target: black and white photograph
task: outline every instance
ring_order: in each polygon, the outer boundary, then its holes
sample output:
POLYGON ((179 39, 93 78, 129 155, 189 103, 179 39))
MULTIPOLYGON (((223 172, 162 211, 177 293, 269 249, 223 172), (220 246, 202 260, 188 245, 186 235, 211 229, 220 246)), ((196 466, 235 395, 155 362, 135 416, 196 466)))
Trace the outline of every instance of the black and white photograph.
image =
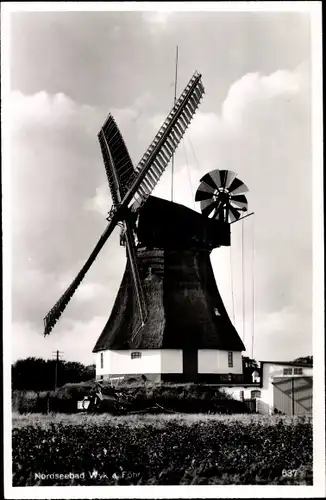
POLYGON ((6 498, 131 498, 325 497, 325 440, 323 231, 321 2, 97 2, 9 2, 2 5, 2 126, 4 317, 4 429, 6 498))

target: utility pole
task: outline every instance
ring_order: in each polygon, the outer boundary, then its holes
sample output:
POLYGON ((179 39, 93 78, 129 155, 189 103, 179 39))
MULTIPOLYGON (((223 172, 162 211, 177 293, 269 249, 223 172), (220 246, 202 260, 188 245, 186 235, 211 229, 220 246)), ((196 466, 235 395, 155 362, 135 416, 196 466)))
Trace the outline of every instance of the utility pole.
POLYGON ((55 356, 55 378, 54 387, 54 391, 56 391, 58 386, 58 367, 60 359, 60 358, 62 355, 64 353, 58 350, 56 351, 52 351, 52 352, 55 356))

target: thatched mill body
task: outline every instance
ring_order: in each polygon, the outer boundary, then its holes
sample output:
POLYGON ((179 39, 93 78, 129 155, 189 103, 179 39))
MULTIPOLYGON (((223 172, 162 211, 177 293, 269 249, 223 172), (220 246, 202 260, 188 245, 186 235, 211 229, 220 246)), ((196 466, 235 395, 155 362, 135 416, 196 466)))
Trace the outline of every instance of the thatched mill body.
POLYGON ((109 224, 83 268, 65 293, 45 318, 45 335, 50 332, 106 241, 117 225, 121 226, 121 244, 126 246, 127 258, 126 267, 111 314, 93 350, 96 356, 96 379, 122 380, 140 377, 154 381, 225 383, 241 382, 242 372, 241 352, 245 347, 229 318, 216 284, 210 260, 210 252, 217 247, 230 245, 230 224, 240 219, 240 212, 246 210, 247 201, 243 193, 248 190, 232 171, 214 170, 203 177, 196 194, 196 201, 200 202, 202 214, 181 205, 151 196, 153 190, 175 151, 194 115, 204 93, 200 75, 195 73, 168 116, 137 167, 134 168, 121 134, 112 116, 108 117, 98 136, 107 173, 113 204, 108 219, 109 224))

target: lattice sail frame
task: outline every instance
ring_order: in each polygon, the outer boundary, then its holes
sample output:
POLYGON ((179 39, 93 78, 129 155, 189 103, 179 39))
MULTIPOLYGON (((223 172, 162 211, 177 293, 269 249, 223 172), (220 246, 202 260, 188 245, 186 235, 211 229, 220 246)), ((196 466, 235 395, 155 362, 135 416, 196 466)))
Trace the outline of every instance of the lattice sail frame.
POLYGON ((121 201, 122 196, 126 194, 128 183, 131 179, 134 180, 136 175, 134 167, 127 148, 120 131, 112 115, 110 113, 103 126, 98 134, 98 138, 101 149, 104 164, 112 197, 113 205, 117 206, 121 201))
POLYGON ((152 163, 147 172, 146 176, 134 195, 132 202, 132 211, 138 210, 144 203, 155 187, 182 139, 196 111, 205 92, 201 79, 201 74, 195 72, 188 84, 178 99, 149 147, 143 156, 136 168, 136 174, 140 175, 147 167, 148 163, 152 163))

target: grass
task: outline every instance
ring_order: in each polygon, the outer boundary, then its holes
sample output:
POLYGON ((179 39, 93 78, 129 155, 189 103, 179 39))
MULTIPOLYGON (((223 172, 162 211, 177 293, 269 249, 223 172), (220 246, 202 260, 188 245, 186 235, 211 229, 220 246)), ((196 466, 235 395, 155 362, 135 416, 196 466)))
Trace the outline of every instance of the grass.
POLYGON ((112 416, 108 414, 29 414, 21 415, 13 413, 13 486, 40 485, 109 485, 226 484, 312 484, 312 419, 305 417, 264 416, 255 414, 232 415, 194 414, 139 414, 123 416, 112 416), (84 473, 84 477, 59 479, 51 477, 37 478, 36 472, 47 474, 84 473), (282 476, 283 469, 295 469, 298 476, 290 478, 282 476))
POLYGON ((12 412, 12 424, 13 428, 19 428, 28 425, 39 425, 43 427, 48 427, 52 424, 75 425, 83 425, 87 424, 106 425, 143 425, 150 423, 157 425, 161 425, 167 422, 174 422, 186 425, 190 425, 196 422, 210 422, 214 421, 229 422, 241 422, 242 425, 249 425, 253 423, 258 423, 264 426, 277 424, 280 420, 289 425, 298 422, 303 422, 312 423, 312 417, 288 416, 281 416, 279 415, 269 416, 257 414, 233 414, 229 415, 219 414, 203 414, 205 413, 189 414, 176 413, 170 414, 158 414, 154 415, 148 414, 138 414, 122 416, 114 416, 107 413, 97 414, 77 413, 79 414, 50 413, 47 415, 34 413, 24 414, 12 412))

